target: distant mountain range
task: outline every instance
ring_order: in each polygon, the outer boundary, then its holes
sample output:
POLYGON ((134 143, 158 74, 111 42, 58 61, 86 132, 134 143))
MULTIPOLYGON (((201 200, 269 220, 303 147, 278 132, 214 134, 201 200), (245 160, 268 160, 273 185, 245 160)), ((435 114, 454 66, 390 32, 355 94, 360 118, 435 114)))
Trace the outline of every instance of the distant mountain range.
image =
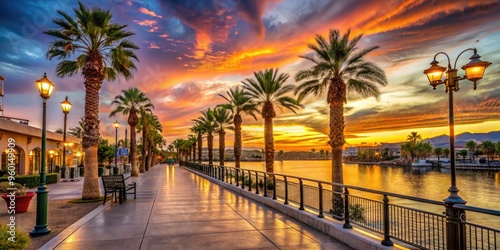
MULTIPOLYGON (((474 140, 479 143, 483 141, 488 140, 495 142, 500 141, 500 131, 493 131, 486 133, 472 133, 466 132, 461 134, 455 135, 455 146, 458 147, 463 146, 464 148, 467 141, 474 140)), ((434 137, 425 139, 422 141, 428 142, 434 147, 443 147, 441 148, 449 147, 449 135, 441 135, 434 137)))

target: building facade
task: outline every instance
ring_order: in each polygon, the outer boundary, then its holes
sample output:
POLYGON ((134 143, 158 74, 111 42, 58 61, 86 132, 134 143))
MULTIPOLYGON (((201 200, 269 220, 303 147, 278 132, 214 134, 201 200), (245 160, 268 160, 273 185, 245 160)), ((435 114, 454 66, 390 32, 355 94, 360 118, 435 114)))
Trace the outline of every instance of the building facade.
MULTIPOLYGON (((39 173, 41 168, 41 139, 42 129, 27 125, 25 122, 18 122, 4 118, 0 118, 0 148, 2 151, 2 158, 0 162, 0 170, 7 170, 8 155, 9 151, 14 154, 14 162, 16 174, 22 175, 39 173)), ((52 173, 57 172, 58 167, 62 166, 63 154, 63 147, 65 144, 62 134, 46 131, 46 173, 52 173)), ((81 148, 81 139, 70 136, 66 136, 66 166, 74 166, 81 162, 82 149, 81 148)))

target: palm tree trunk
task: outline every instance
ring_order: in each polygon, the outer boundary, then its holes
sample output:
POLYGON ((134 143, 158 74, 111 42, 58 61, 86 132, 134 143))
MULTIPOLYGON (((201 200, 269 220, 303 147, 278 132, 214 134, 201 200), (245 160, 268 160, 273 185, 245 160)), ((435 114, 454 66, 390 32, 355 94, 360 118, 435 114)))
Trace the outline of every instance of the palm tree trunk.
POLYGON ((144 123, 143 121, 142 128, 142 141, 141 156, 141 160, 139 169, 139 173, 144 173, 145 171, 146 158, 147 150, 146 152, 147 142, 147 137, 146 139, 147 133, 146 128, 144 123))
POLYGON ((131 164, 131 176, 135 177, 139 176, 139 173, 137 167, 137 154, 136 137, 135 124, 133 127, 131 124, 130 129, 130 138, 131 158, 130 156, 131 164))
POLYGON ((242 120, 241 115, 237 114, 236 114, 233 121, 235 130, 234 148, 235 162, 235 166, 236 168, 240 168, 240 160, 242 152, 242 145, 241 132, 241 128, 242 120))
POLYGON ((85 78, 85 109, 84 114, 85 118, 84 131, 82 145, 85 150, 85 175, 82 193, 82 199, 96 199, 100 197, 100 193, 98 179, 98 174, 97 151, 99 140, 99 91, 104 78, 104 74, 100 55, 94 55, 94 59, 90 58, 82 72, 85 78))
POLYGON ((198 141, 198 163, 200 163, 201 165, 202 151, 202 145, 203 143, 201 131, 199 134, 198 132, 198 139, 197 137, 198 141))
POLYGON ((224 162, 225 158, 224 154, 225 150, 225 136, 226 132, 224 130, 220 130, 219 133, 219 164, 220 166, 224 166, 224 162))
POLYGON ((274 171, 274 147, 273 126, 273 118, 267 116, 264 120, 265 124, 264 128, 265 150, 265 152, 266 172, 273 173, 274 171))
POLYGON ((194 162, 196 159, 196 149, 197 145, 196 144, 198 143, 194 142, 193 147, 193 152, 192 161, 194 162))
POLYGON ((212 165, 213 163, 213 136, 212 132, 209 132, 207 138, 208 150, 209 164, 212 165))
POLYGON ((149 150, 148 157, 148 161, 146 165, 146 171, 149 171, 153 166, 154 161, 155 157, 155 154, 149 150))
POLYGON ((91 199, 97 199, 100 197, 99 182, 98 184, 99 179, 97 169, 97 165, 95 165, 95 168, 92 167, 94 163, 97 164, 97 145, 85 149, 85 157, 84 161, 85 171, 85 175, 82 194, 82 200, 91 199))
POLYGON ((150 170, 151 166, 151 158, 153 153, 152 150, 152 142, 148 140, 147 141, 147 149, 146 154, 147 156, 145 164, 145 170, 148 171, 150 170))
MULTIPOLYGON (((345 141, 344 138, 344 125, 345 127, 343 112, 343 102, 338 102, 336 103, 330 103, 330 139, 329 143, 332 148, 332 182, 336 183, 343 184, 343 177, 342 154, 342 148, 345 141)), ((334 191, 342 191, 342 187, 336 187, 334 191)))

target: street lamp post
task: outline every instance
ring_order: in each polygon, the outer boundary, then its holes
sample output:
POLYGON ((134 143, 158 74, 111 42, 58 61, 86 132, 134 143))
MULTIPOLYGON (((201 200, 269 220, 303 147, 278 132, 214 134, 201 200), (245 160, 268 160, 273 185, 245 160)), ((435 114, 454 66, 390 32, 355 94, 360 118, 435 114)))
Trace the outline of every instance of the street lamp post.
POLYGON ((68 172, 66 172, 66 143, 67 145, 66 138, 67 116, 72 106, 72 104, 68 101, 68 97, 66 96, 65 100, 61 102, 61 107, 64 114, 64 118, 63 137, 63 156, 62 171, 64 171, 66 179, 67 181, 68 177, 68 172))
POLYGON ((114 174, 118 174, 117 157, 118 143, 117 139, 118 129, 119 124, 116 120, 113 124, 115 128, 115 150, 114 169, 114 174))
POLYGON ((458 55, 452 68, 449 56, 445 52, 440 52, 435 55, 430 67, 423 71, 427 76, 431 86, 436 89, 436 85, 445 84, 445 91, 449 96, 449 119, 450 141, 450 153, 451 183, 449 190, 449 196, 444 199, 446 210, 447 227, 446 227, 447 249, 466 249, 465 226, 460 221, 465 218, 465 210, 454 208, 455 204, 463 205, 467 203, 458 194, 459 190, 456 185, 456 171, 454 138, 455 140, 454 129, 453 91, 459 91, 459 81, 467 79, 473 82, 473 88, 476 89, 476 82, 482 78, 485 70, 491 63, 486 61, 481 61, 476 49, 470 48, 463 51, 458 55), (466 76, 462 77, 457 76, 456 64, 460 56, 467 51, 473 51, 474 54, 470 57, 470 61, 461 68, 465 70, 466 76), (436 57, 441 54, 445 55, 448 60, 448 68, 437 65, 436 57), (446 79, 441 80, 442 76, 446 71, 446 79))
POLYGON ((37 205, 36 220, 36 224, 34 228, 30 233, 31 236, 40 236, 48 234, 51 230, 48 228, 47 219, 47 208, 48 192, 46 184, 46 104, 54 88, 54 84, 50 82, 45 73, 44 72, 44 76, 40 79, 36 81, 36 84, 43 100, 43 109, 42 130, 41 153, 41 164, 40 179, 40 183, 36 192, 37 196, 37 205))

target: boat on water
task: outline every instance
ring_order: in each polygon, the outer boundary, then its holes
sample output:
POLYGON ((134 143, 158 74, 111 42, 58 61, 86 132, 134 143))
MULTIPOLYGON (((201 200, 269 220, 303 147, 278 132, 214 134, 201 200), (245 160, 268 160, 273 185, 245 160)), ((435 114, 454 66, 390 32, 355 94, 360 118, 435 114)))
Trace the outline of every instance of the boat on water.
POLYGON ((432 167, 432 162, 425 160, 418 160, 416 161, 411 163, 411 167, 432 167))

